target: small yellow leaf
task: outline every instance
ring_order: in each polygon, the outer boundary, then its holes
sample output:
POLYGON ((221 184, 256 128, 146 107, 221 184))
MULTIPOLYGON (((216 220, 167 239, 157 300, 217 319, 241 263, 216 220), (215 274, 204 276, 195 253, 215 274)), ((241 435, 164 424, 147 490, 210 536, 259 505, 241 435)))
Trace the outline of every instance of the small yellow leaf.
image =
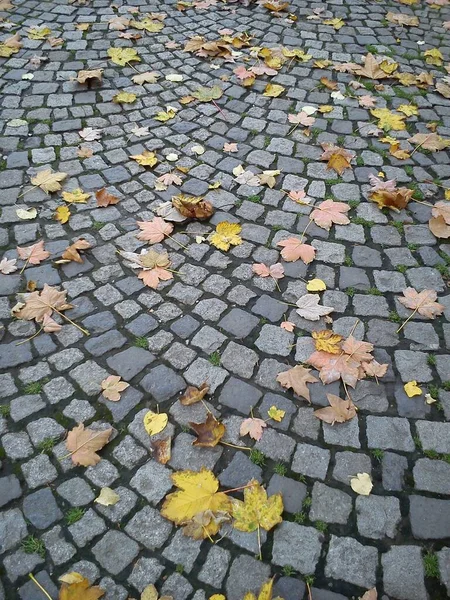
POLYGON ((277 97, 281 95, 285 90, 286 89, 282 86, 277 84, 273 84, 269 83, 270 84, 267 84, 265 89, 263 95, 267 97, 277 97))
POLYGON ((84 193, 79 187, 71 192, 62 192, 62 196, 65 201, 71 203, 86 203, 87 199, 92 195, 90 193, 84 193))
POLYGON ((172 110, 168 110, 166 111, 162 111, 158 112, 154 119, 163 122, 165 122, 175 117, 176 115, 176 111, 172 110))
POLYGON ((323 24, 332 26, 337 31, 345 25, 345 22, 340 18, 331 18, 333 19, 328 19, 323 21, 323 24))
POLYGON ((133 103, 135 102, 137 98, 136 94, 122 91, 114 96, 112 100, 113 100, 114 103, 133 103))
POLYGON ((158 161, 155 154, 154 153, 147 150, 146 150, 141 154, 137 155, 133 155, 129 158, 131 158, 136 161, 139 165, 144 166, 148 166, 152 167, 156 165, 158 161))
POLYGON ((413 381, 408 382, 404 385, 404 389, 406 394, 410 398, 414 396, 420 396, 422 393, 422 389, 418 386, 417 381, 413 380, 413 381))
POLYGON ((334 109, 334 107, 330 105, 322 105, 317 109, 323 114, 325 114, 333 111, 334 109))
POLYGON ((52 34, 51 30, 47 27, 37 28, 39 27, 32 27, 28 32, 28 36, 30 39, 37 40, 42 40, 47 38, 52 34))
POLYGON ((274 404, 268 411, 268 414, 270 418, 278 422, 281 422, 285 415, 285 411, 277 408, 274 404))
POLYGON ((229 250, 231 244, 236 246, 242 244, 242 239, 239 235, 242 229, 241 225, 225 221, 217 224, 215 233, 211 234, 210 238, 210 243, 219 249, 225 251, 229 250))
POLYGON ((59 221, 62 224, 67 223, 71 214, 69 208, 66 206, 60 206, 56 209, 55 214, 55 220, 59 221))
POLYGON ((366 496, 370 495, 370 493, 373 487, 372 481, 370 475, 367 473, 358 473, 357 475, 351 478, 350 483, 351 487, 357 494, 366 496))
POLYGON ((214 595, 210 596, 209 600, 226 600, 226 597, 224 595, 220 594, 212 594, 214 595))
POLYGON ((315 278, 307 282, 306 289, 310 292, 317 292, 326 290, 326 285, 321 279, 315 278))
POLYGON ((140 62, 141 59, 134 48, 109 48, 107 53, 113 63, 124 66, 132 61, 140 62))
POLYGON ((144 415, 144 426, 146 430, 149 435, 154 435, 161 432, 167 426, 168 420, 168 415, 165 413, 155 413, 150 410, 144 415))
POLYGON ((207 187, 210 189, 216 189, 220 187, 221 187, 222 183, 221 181, 216 181, 214 182, 207 187))
POLYGON ((445 198, 446 200, 450 200, 450 189, 446 189, 445 192, 445 198))
POLYGON ((443 56, 441 52, 437 48, 433 48, 424 52, 423 54, 425 57, 427 65, 428 64, 436 66, 442 66, 443 62, 443 56))
POLYGON ((99 504, 105 506, 109 506, 114 505, 120 500, 120 496, 109 487, 102 488, 98 497, 93 501, 99 504))
POLYGON ((397 109, 398 111, 403 113, 404 114, 408 117, 410 116, 414 116, 418 115, 418 110, 417 106, 410 104, 401 104, 397 109))

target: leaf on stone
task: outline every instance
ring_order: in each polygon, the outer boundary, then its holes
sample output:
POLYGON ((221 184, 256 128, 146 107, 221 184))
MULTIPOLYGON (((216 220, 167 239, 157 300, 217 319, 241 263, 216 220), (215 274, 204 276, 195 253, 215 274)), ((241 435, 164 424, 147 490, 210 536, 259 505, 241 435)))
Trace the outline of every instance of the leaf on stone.
POLYGON ((331 354, 339 354, 341 351, 340 343, 343 339, 341 335, 335 333, 331 330, 325 330, 317 331, 313 331, 311 335, 312 335, 315 344, 316 350, 321 351, 327 352, 331 354))
POLYGON ((95 79, 101 82, 102 80, 103 69, 101 67, 100 69, 86 70, 80 70, 77 74, 76 80, 81 84, 86 83, 86 81, 95 80, 95 79))
POLYGON ((280 327, 285 330, 290 332, 294 331, 295 325, 295 323, 288 321, 284 321, 280 323, 280 327))
POLYGON ((31 178, 31 182, 34 186, 38 187, 46 193, 49 193, 58 191, 62 188, 60 182, 66 179, 68 173, 60 172, 54 172, 50 169, 45 169, 47 170, 39 171, 35 177, 31 178))
POLYGON ((121 91, 112 98, 112 101, 115 103, 121 104, 125 103, 126 104, 135 102, 137 98, 136 94, 123 91, 121 91))
POLYGON ((404 208, 406 208, 415 191, 408 188, 402 187, 400 188, 395 188, 393 192, 386 189, 381 189, 377 191, 372 191, 369 195, 369 199, 376 203, 380 209, 384 208, 388 208, 396 212, 400 212, 404 208))
POLYGON ((378 598, 378 596, 376 588, 372 588, 366 592, 365 593, 360 599, 361 600, 377 600, 378 598))
POLYGON ((371 478, 368 473, 358 473, 357 475, 351 478, 350 483, 351 487, 353 491, 360 495, 369 496, 372 490, 373 486, 371 478))
POLYGON ((285 411, 281 409, 279 409, 274 405, 272 406, 271 406, 267 412, 269 417, 277 422, 281 422, 285 415, 285 411))
POLYGON ((437 82, 435 87, 436 91, 446 98, 450 98, 450 85, 445 83, 443 82, 445 81, 441 81, 437 82))
POLYGON ((120 496, 109 487, 101 488, 99 496, 93 501, 103 506, 111 506, 116 504, 120 500, 120 496))
POLYGON ((423 394, 422 390, 417 383, 417 381, 413 380, 404 384, 404 390, 408 397, 411 398, 415 396, 419 396, 423 394))
POLYGON ((194 386, 188 386, 184 393, 180 398, 181 405, 188 406, 194 404, 202 400, 209 391, 210 387, 205 381, 198 388, 194 386))
POLYGON ((31 220, 35 219, 37 215, 37 211, 35 207, 30 209, 18 209, 17 208, 16 213, 19 218, 23 220, 31 220))
POLYGON ((89 193, 84 193, 79 187, 70 192, 62 192, 62 196, 65 201, 69 203, 86 203, 91 194, 89 193))
POLYGON ((196 540, 201 540, 207 538, 211 540, 212 536, 216 535, 224 522, 228 522, 232 519, 229 514, 222 511, 214 512, 210 510, 206 510, 197 514, 183 526, 183 534, 196 540))
POLYGON ((47 38, 51 35, 51 31, 52 30, 47 27, 43 27, 39 28, 37 27, 33 27, 29 29, 27 33, 29 38, 33 40, 43 40, 47 38))
POLYGON ((133 61, 140 62, 141 60, 136 50, 132 48, 109 48, 107 53, 113 63, 118 64, 116 65, 124 66, 133 61))
POLYGON ((140 600, 173 600, 173 596, 163 596, 159 597, 158 593, 154 585, 152 584, 148 584, 143 590, 140 597, 140 600))
POLYGON ((418 133, 407 140, 412 144, 417 145, 417 147, 424 148, 425 150, 436 151, 440 151, 445 149, 450 146, 450 139, 446 139, 442 137, 435 133, 426 134, 424 133, 418 133))
POLYGON ((237 143, 224 143, 223 151, 226 152, 235 153, 233 152, 238 152, 238 147, 237 143))
POLYGON ((269 83, 270 84, 267 84, 264 90, 263 95, 267 97, 278 97, 285 91, 285 87, 281 86, 281 85, 269 83))
POLYGON ((102 130, 100 129, 96 129, 89 127, 85 127, 85 128, 78 132, 80 136, 81 137, 86 141, 94 141, 100 139, 102 134, 102 130))
POLYGON ((365 108, 374 108, 377 101, 377 99, 373 96, 365 94, 367 95, 358 96, 358 101, 359 105, 365 108))
POLYGON ((436 303, 437 296, 437 292, 433 290, 424 290, 418 293, 413 287, 407 287, 403 292, 404 298, 398 298, 399 302, 411 310, 416 311, 421 315, 429 319, 433 319, 441 315, 445 308, 445 306, 437 302, 436 303))
POLYGON ((243 169, 242 165, 239 165, 233 169, 233 173, 235 176, 235 181, 243 185, 247 185, 252 187, 256 187, 260 186, 260 182, 259 175, 255 175, 252 171, 243 169))
POLYGON ((310 392, 307 386, 308 383, 317 383, 319 380, 310 373, 311 369, 298 365, 286 371, 279 373, 276 379, 285 389, 292 389, 294 393, 310 402, 310 392))
POLYGON ((16 53, 22 48, 23 44, 20 40, 19 34, 15 34, 15 35, 7 39, 2 43, 0 43, 0 57, 7 58, 16 53))
POLYGON ((240 436, 242 437, 248 434, 252 439, 259 441, 263 434, 263 430, 267 427, 267 423, 262 419, 251 417, 243 420, 240 426, 240 436))
POLYGON ((403 115, 398 115, 386 108, 377 108, 370 111, 373 116, 378 119, 377 126, 382 129, 386 131, 394 130, 397 131, 405 130, 406 126, 404 121, 406 117, 403 115))
POLYGON ((358 363, 370 361, 374 358, 371 354, 374 348, 373 344, 355 339, 353 335, 350 335, 341 345, 341 349, 349 356, 358 363))
POLYGON ((281 246, 283 249, 281 253, 282 258, 287 262, 293 262, 301 259, 305 264, 309 264, 314 260, 316 251, 314 247, 304 243, 299 239, 291 237, 291 238, 277 242, 277 246, 281 246))
POLYGON ((380 67, 380 65, 372 54, 368 53, 364 59, 364 65, 358 65, 353 67, 352 71, 355 75, 365 77, 371 79, 383 79, 387 77, 387 75, 380 67))
POLYGON ((124 16, 114 16, 113 18, 108 21, 110 31, 111 30, 115 30, 122 31, 126 29, 129 25, 131 20, 124 16))
POLYGON ((214 86, 210 88, 206 87, 201 87, 199 88, 191 94, 193 97, 201 102, 208 102, 219 99, 223 94, 223 90, 218 86, 214 86))
POLYGON ((58 265, 58 263, 67 262, 72 262, 83 263, 83 259, 79 252, 81 250, 86 250, 91 248, 91 244, 87 240, 83 239, 77 240, 64 251, 62 255, 62 261, 56 261, 58 265))
POLYGON ((183 75, 174 73, 175 74, 169 74, 165 76, 165 79, 171 82, 177 82, 175 83, 182 82, 183 80, 183 75))
POLYGON ((71 453, 71 459, 75 465, 89 466, 93 466, 100 461, 100 457, 96 452, 101 450, 108 441, 112 432, 112 428, 105 430, 98 431, 83 427, 85 426, 81 423, 69 431, 66 441, 67 450, 71 453))
POLYGON ((379 377, 383 377, 386 373, 389 366, 388 364, 379 364, 375 359, 369 362, 363 362, 361 366, 366 374, 370 377, 375 377, 376 379, 379 377))
POLYGON ((130 133, 137 137, 141 137, 145 136, 150 135, 149 127, 138 127, 136 124, 130 131, 130 133))
POLYGON ((97 206, 101 207, 105 207, 110 205, 114 205, 118 203, 120 199, 117 197, 107 192, 106 188, 102 188, 95 193, 96 198, 97 202, 97 206))
POLYGON ((0 262, 0 273, 4 274, 5 275, 10 274, 18 270, 18 269, 17 265, 16 267, 17 259, 8 259, 5 257, 3 257, 0 262))
MULTIPOLYGON (((176 185, 178 186, 182 184, 182 179, 179 175, 175 173, 170 172, 162 175, 157 178, 156 182, 160 184, 165 189, 171 185, 176 185)), ((156 183, 154 188, 160 189, 156 187, 156 183)))
POLYGON ((97 600, 105 594, 105 590, 104 590, 98 586, 91 586, 88 579, 77 573, 73 572, 60 577, 59 579, 62 583, 58 596, 59 600, 97 600))
POLYGON ((59 291, 55 288, 45 283, 42 292, 36 291, 26 296, 24 305, 15 313, 16 317, 20 319, 42 321, 45 315, 51 316, 54 309, 61 311, 72 308, 72 305, 68 304, 66 300, 67 290, 59 291))
POLYGON ((27 264, 38 265, 44 260, 50 256, 50 252, 44 249, 44 241, 42 240, 38 242, 27 247, 17 247, 18 254, 21 259, 27 261, 27 264))
POLYGON ((155 435, 159 433, 164 430, 167 425, 168 421, 168 415, 165 413, 156 413, 150 410, 144 415, 143 421, 144 427, 150 436, 155 435))
POLYGON ((190 427, 194 430, 197 436, 193 443, 194 446, 207 447, 215 447, 219 442, 225 433, 226 429, 224 425, 215 418, 211 412, 208 412, 207 418, 204 423, 199 423, 189 422, 190 427))
POLYGON ((128 383, 121 381, 121 377, 119 376, 110 375, 101 382, 103 396, 108 400, 116 402, 120 400, 122 392, 129 387, 128 383))
POLYGON ((308 320, 314 321, 318 321, 321 317, 329 314, 334 311, 334 307, 321 306, 319 305, 320 297, 316 294, 305 294, 298 299, 296 303, 298 307, 296 311, 300 316, 308 320))
POLYGON ((350 221, 346 214, 350 210, 350 206, 342 202, 336 202, 332 200, 326 200, 321 203, 311 212, 310 217, 315 223, 318 226, 328 231, 330 230, 332 224, 336 224, 345 225, 350 223, 350 221))
POLYGON ((239 235, 242 229, 240 224, 223 221, 225 222, 218 223, 216 227, 216 232, 211 234, 209 238, 211 244, 217 248, 224 251, 228 251, 231 245, 236 246, 242 244, 242 239, 239 235))
POLYGON ((219 482, 213 473, 209 470, 203 468, 198 472, 187 470, 173 473, 171 477, 174 484, 179 490, 168 495, 163 504, 161 511, 161 515, 167 519, 179 525, 190 521, 195 515, 210 510, 215 513, 220 512, 230 513, 231 507, 231 502, 229 497, 225 493, 218 492, 219 486, 219 482))
POLYGON ((67 223, 71 215, 70 209, 66 206, 58 206, 55 212, 54 218, 62 224, 63 224, 67 223))
POLYGON ((446 239, 450 238, 450 227, 442 216, 434 217, 430 218, 429 223, 429 229, 437 238, 446 239))
POLYGON ((412 104, 403 104, 399 106, 398 106, 396 110, 400 112, 401 112, 408 117, 411 116, 417 116, 418 114, 418 107, 412 104))
POLYGON ((426 50, 423 54, 425 58, 425 62, 428 64, 436 66, 442 66, 444 58, 442 54, 439 49, 435 48, 431 48, 433 49, 426 50))
POLYGON ((131 78, 134 84, 143 85, 149 83, 149 84, 153 84, 157 82, 157 80, 160 76, 157 72, 153 71, 149 72, 146 72, 135 75, 131 78))
POLYGON ((419 21, 418 17, 404 14, 402 13, 394 13, 391 11, 389 11, 386 16, 386 20, 392 23, 397 25, 408 26, 413 26, 411 27, 419 26, 419 21))
POLYGON ((330 406, 323 408, 314 411, 314 416, 323 421, 332 425, 335 423, 343 423, 350 420, 356 416, 356 408, 351 399, 344 400, 333 394, 327 394, 327 398, 330 406))
POLYGON ((170 435, 168 437, 157 440, 152 441, 151 445, 152 445, 154 459, 161 464, 166 464, 170 460, 171 456, 171 445, 172 439, 170 435))
POLYGON ((320 279, 316 278, 313 279, 307 282, 306 287, 307 291, 312 292, 317 292, 324 291, 327 289, 324 281, 320 279))
POLYGON ((130 158, 136 161, 139 165, 147 167, 147 166, 152 167, 156 165, 158 161, 154 152, 152 152, 145 150, 140 154, 136 155, 132 155, 130 158))
POLYGON ((331 354, 327 352, 317 351, 310 356, 306 362, 318 370, 321 381, 325 384, 331 383, 340 379, 348 385, 354 388, 360 376, 359 369, 359 363, 346 354, 331 354))
POLYGON ((277 263, 268 267, 262 263, 255 263, 252 266, 252 271, 261 277, 267 277, 271 276, 274 279, 280 279, 284 277, 284 268, 281 263, 277 263))
POLYGON ((233 498, 231 499, 232 505, 232 513, 234 520, 233 527, 241 531, 250 532, 256 531, 260 527, 267 531, 271 530, 276 525, 282 522, 283 502, 281 492, 268 497, 265 489, 261 486, 257 480, 254 479, 249 482, 250 487, 245 488, 243 493, 245 497, 243 501, 233 498))
POLYGON ((51 317, 47 315, 46 314, 43 318, 42 323, 43 331, 46 333, 56 333, 62 330, 62 326, 58 323, 51 317))
POLYGON ((196 219, 202 221, 210 218, 214 213, 214 209, 211 203, 205 200, 201 197, 187 196, 183 194, 180 194, 172 197, 172 204, 180 214, 187 218, 196 219))
POLYGON ((340 18, 334 17, 334 18, 323 20, 323 24, 332 26, 337 31, 345 25, 345 22, 340 18))
POLYGON ((266 185, 270 188, 274 187, 276 183, 276 176, 280 174, 280 170, 265 170, 258 176, 259 178, 259 184, 262 185, 266 185))
POLYGON ((165 222, 161 217, 155 217, 150 221, 137 222, 137 224, 142 231, 137 235, 137 239, 148 242, 151 244, 160 243, 167 236, 171 234, 173 230, 173 224, 165 222))
POLYGON ((354 158, 355 154, 354 152, 339 147, 331 143, 323 142, 321 145, 324 151, 320 158, 324 160, 328 161, 327 168, 332 169, 340 175, 344 172, 344 170, 351 167, 350 161, 354 158))

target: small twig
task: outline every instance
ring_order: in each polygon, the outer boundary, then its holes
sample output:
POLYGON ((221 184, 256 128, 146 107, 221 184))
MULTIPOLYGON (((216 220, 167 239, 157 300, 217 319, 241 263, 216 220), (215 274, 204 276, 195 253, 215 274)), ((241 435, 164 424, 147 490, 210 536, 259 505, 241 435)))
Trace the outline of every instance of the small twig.
POLYGON ((224 120, 228 122, 228 118, 227 120, 225 113, 223 111, 215 101, 216 100, 212 99, 212 102, 222 115, 224 119, 224 120))
POLYGON ((43 587, 36 579, 33 574, 29 573, 29 576, 30 578, 33 582, 41 591, 49 600, 52 600, 51 596, 49 594, 43 587))
POLYGON ((90 332, 80 326, 73 321, 68 317, 54 307, 51 307, 54 311, 82 332, 85 336, 90 336, 90 332))
POLYGON ((259 552, 259 560, 262 561, 262 554, 261 543, 260 526, 258 522, 257 533, 258 542, 259 552))
POLYGON ((309 221, 302 233, 301 236, 300 243, 303 243, 303 240, 306 232, 310 225, 312 224, 313 220, 314 219, 309 219, 309 221))
POLYGON ((253 448, 242 446, 240 446, 232 444, 222 441, 218 442, 223 445, 235 448, 242 450, 246 450, 251 451, 252 449, 253 448))
POLYGON ((241 486, 234 488, 226 490, 220 493, 222 493, 227 494, 233 492, 238 491, 252 487, 256 484, 254 483, 250 483, 243 486, 241 486))
POLYGON ((189 249, 177 240, 171 236, 169 235, 167 235, 167 239, 168 238, 179 245, 181 247, 186 250, 188 250, 189 249))
POLYGON ((15 344, 17 346, 21 345, 30 341, 36 337, 43 331, 44 327, 42 326, 37 332, 30 337, 15 344))
POLYGON ((308 594, 308 600, 313 600, 310 586, 308 582, 306 580, 305 584, 306 583, 308 594))

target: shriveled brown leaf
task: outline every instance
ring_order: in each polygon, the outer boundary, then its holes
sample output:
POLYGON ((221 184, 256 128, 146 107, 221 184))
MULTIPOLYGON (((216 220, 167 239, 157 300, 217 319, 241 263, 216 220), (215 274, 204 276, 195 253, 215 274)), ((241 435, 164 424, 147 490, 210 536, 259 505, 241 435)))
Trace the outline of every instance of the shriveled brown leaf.
POLYGON ((172 197, 172 204, 178 211, 182 215, 189 218, 200 220, 205 220, 211 217, 214 213, 214 209, 212 205, 209 201, 205 201, 202 197, 197 197, 185 196, 184 194, 180 194, 172 197))
POLYGON ((112 432, 112 428, 101 431, 97 431, 87 428, 81 423, 69 432, 66 441, 67 450, 71 453, 71 459, 75 465, 90 466, 95 466, 100 460, 100 456, 96 453, 103 448, 108 441, 112 432))
POLYGON ((351 399, 344 400, 333 394, 327 394, 327 398, 330 405, 329 407, 322 408, 314 411, 314 416, 323 421, 332 425, 335 423, 342 423, 350 420, 356 416, 356 408, 351 399))
POLYGON ((208 509, 197 514, 183 525, 183 534, 196 540, 209 539, 218 533, 223 523, 228 522, 232 519, 227 512, 221 511, 213 511, 208 509))
POLYGON ((307 383, 317 383, 318 379, 314 376, 310 374, 310 369, 299 365, 298 365, 286 371, 279 373, 276 379, 285 389, 292 389, 294 393, 310 402, 310 392, 307 386, 307 383))
POLYGON ((101 207, 105 207, 111 205, 117 204, 121 200, 117 197, 107 192, 106 188, 101 188, 103 189, 98 190, 95 194, 97 201, 97 206, 101 207))
POLYGON ((168 437, 153 441, 151 443, 155 460, 161 464, 166 464, 170 460, 171 456, 171 445, 172 439, 170 435, 168 437))
POLYGON ((402 13, 394 13, 390 11, 386 14, 386 19, 390 22, 397 25, 411 26, 414 27, 419 25, 419 21, 418 17, 404 14, 402 13))
POLYGON ((199 423, 189 422, 190 427, 196 432, 197 437, 193 444, 194 446, 207 447, 215 447, 223 436, 226 430, 225 426, 214 417, 212 413, 209 412, 206 421, 203 423, 199 423))
POLYGON ((421 315, 429 319, 433 319, 441 315, 445 308, 446 307, 436 301, 437 297, 437 292, 434 290, 424 290, 418 293, 413 287, 407 287, 403 292, 404 298, 398 298, 399 302, 409 309, 416 311, 421 315))
POLYGON ((180 398, 181 404, 188 406, 196 403, 202 400, 209 391, 210 387, 205 381, 198 388, 194 386, 188 386, 184 393, 180 398))
POLYGON ((62 257, 63 261, 71 261, 79 263, 83 263, 83 259, 79 252, 81 250, 85 250, 91 248, 91 244, 87 240, 83 239, 79 239, 71 245, 63 252, 62 257))
POLYGON ((397 212, 398 212, 407 206, 415 191, 408 188, 402 187, 397 189, 396 187, 394 191, 386 190, 387 189, 371 192, 369 195, 369 199, 377 203, 380 208, 388 208, 397 212))

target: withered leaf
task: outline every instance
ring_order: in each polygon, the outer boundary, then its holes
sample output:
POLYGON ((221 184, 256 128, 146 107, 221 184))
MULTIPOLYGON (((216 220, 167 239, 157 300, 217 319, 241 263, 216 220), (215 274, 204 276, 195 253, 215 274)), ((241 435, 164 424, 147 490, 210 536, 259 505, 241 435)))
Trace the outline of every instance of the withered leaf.
POLYGON ((107 443, 112 432, 112 428, 101 431, 96 431, 89 428, 85 429, 84 425, 81 423, 69 432, 66 441, 66 446, 71 455, 73 463, 77 465, 88 466, 92 466, 96 464, 100 461, 100 456, 96 453, 107 443))
POLYGON ((209 411, 206 422, 202 423, 197 423, 189 422, 190 427, 196 432, 197 438, 193 443, 194 446, 207 447, 213 447, 217 445, 224 434, 226 430, 225 426, 215 418, 213 414, 209 411))
MULTIPOLYGON (((79 252, 81 250, 85 250, 91 248, 91 244, 87 240, 83 239, 79 239, 71 245, 63 252, 62 257, 63 260, 69 262, 71 261, 79 263, 83 263, 83 259, 79 252)), ((57 261, 58 264, 61 261, 57 261)))
POLYGON ((214 209, 212 205, 209 201, 205 201, 202 197, 191 197, 181 194, 172 197, 172 204, 178 211, 182 215, 186 217, 201 220, 205 220, 211 217, 214 213, 214 209))
POLYGON ((288 389, 293 388, 294 393, 310 402, 310 392, 307 386, 307 383, 315 383, 319 380, 314 376, 310 374, 310 369, 304 367, 300 365, 298 365, 286 371, 279 373, 276 379, 284 388, 288 389))
POLYGON ((356 407, 350 399, 344 400, 333 394, 327 394, 327 398, 330 405, 329 407, 322 408, 314 411, 314 415, 321 420, 332 425, 335 423, 342 423, 350 420, 356 416, 356 407))
POLYGON ((180 398, 180 402, 185 406, 188 406, 196 403, 202 400, 209 391, 210 387, 205 381, 198 388, 193 386, 188 386, 184 393, 180 398))
POLYGON ((171 445, 172 439, 170 435, 168 437, 157 440, 152 441, 153 455, 156 461, 162 464, 166 464, 170 460, 171 456, 171 445))
POLYGON ((107 192, 106 188, 102 188, 95 193, 97 201, 97 206, 101 207, 105 207, 111 205, 117 204, 121 200, 117 197, 107 192))

